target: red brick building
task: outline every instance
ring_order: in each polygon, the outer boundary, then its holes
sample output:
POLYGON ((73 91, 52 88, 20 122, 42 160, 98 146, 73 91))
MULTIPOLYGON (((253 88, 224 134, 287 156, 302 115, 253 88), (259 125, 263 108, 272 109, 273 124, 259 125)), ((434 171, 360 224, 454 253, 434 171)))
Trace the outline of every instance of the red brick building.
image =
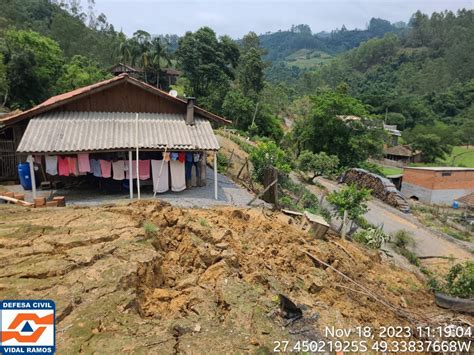
POLYGON ((406 167, 404 170, 402 187, 401 192, 407 197, 416 199, 428 204, 441 205, 450 205, 456 200, 461 197, 474 192, 474 168, 448 167, 406 167))

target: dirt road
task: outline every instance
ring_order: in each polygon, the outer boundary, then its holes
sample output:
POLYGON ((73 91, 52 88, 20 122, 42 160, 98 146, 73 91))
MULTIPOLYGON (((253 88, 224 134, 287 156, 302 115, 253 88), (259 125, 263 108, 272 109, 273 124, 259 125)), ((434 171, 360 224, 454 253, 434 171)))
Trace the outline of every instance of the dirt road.
MULTIPOLYGON (((410 214, 405 214, 378 200, 374 199, 368 203, 369 209, 365 217, 371 224, 378 225, 383 225, 384 232, 392 234, 400 230, 405 230, 411 233, 415 242, 414 251, 418 256, 452 256, 458 259, 463 260, 473 259, 474 256, 470 253, 468 243, 461 242, 448 237, 445 238, 423 226, 410 214)), ((318 178, 318 182, 327 188, 328 191, 333 191, 339 188, 337 184, 326 179, 318 178)), ((314 193, 321 196, 321 191, 316 186, 307 184, 305 185, 314 193)))

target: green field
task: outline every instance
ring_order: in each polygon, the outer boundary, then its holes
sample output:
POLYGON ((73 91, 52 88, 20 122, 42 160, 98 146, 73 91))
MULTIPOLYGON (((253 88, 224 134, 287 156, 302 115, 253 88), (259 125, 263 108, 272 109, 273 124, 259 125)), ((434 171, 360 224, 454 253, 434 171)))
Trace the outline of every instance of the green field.
POLYGON ((403 170, 402 168, 390 167, 381 167, 385 176, 395 175, 402 174, 403 174, 403 170))
POLYGON ((474 146, 467 147, 465 146, 455 146, 451 154, 443 159, 436 160, 436 163, 424 163, 410 164, 410 166, 456 166, 474 168, 474 146))
POLYGON ((470 167, 474 167, 474 147, 472 146, 468 147, 464 146, 455 146, 450 156, 446 158, 443 162, 447 165, 461 166, 470 167), (454 165, 452 163, 454 157, 454 165))
POLYGON ((301 69, 313 68, 321 65, 327 62, 332 59, 332 56, 325 52, 319 51, 315 51, 307 49, 300 49, 285 58, 285 62, 290 66, 295 66, 301 69))

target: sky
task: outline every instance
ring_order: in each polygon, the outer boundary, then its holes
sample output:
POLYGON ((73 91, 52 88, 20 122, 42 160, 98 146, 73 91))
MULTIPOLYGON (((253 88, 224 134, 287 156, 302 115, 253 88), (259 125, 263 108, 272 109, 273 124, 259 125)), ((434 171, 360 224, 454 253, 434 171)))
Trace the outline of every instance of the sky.
POLYGON ((97 14, 101 12, 105 13, 109 21, 118 30, 122 29, 128 36, 138 29, 142 29, 153 34, 183 34, 187 31, 194 31, 203 26, 209 26, 215 30, 218 35, 229 35, 234 38, 240 38, 251 30, 258 34, 288 29, 294 24, 309 24, 314 33, 322 31, 330 31, 345 25, 347 29, 359 28, 364 29, 372 17, 379 17, 393 22, 402 21, 407 22, 412 14, 418 10, 430 14, 435 11, 450 10, 455 11, 461 8, 474 8, 474 0, 310 0, 170 0, 96 0, 95 10, 97 14))

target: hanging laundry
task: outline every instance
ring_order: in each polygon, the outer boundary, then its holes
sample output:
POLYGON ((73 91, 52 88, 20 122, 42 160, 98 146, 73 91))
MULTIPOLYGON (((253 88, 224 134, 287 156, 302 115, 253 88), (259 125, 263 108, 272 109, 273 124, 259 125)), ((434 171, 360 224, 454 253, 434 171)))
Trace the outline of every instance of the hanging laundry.
POLYGON ((112 163, 113 162, 101 159, 99 160, 101 172, 103 178, 109 178, 112 176, 111 173, 112 163))
POLYGON ((159 193, 165 192, 169 190, 169 162, 164 160, 151 160, 151 165, 153 181, 153 191, 159 193), (161 175, 159 174, 161 169, 161 175))
POLYGON ((179 154, 178 152, 178 160, 183 163, 185 162, 185 154, 184 152, 180 152, 179 154))
POLYGON ((78 154, 78 161, 79 169, 79 173, 87 173, 91 172, 91 168, 90 164, 89 155, 88 153, 80 153, 82 154, 78 154))
POLYGON ((92 172, 95 177, 102 177, 101 169, 100 165, 99 160, 95 159, 90 159, 90 163, 92 172))
POLYGON ((175 161, 178 160, 179 156, 179 153, 177 152, 173 152, 170 154, 171 160, 175 161))
POLYGON ((77 158, 75 157, 67 157, 69 172, 70 175, 78 176, 79 174, 78 169, 78 165, 77 158))
POLYGON ((46 169, 46 173, 53 176, 58 174, 58 165, 57 156, 50 156, 46 155, 45 157, 46 169))
POLYGON ((124 180, 125 178, 125 161, 123 160, 117 160, 119 161, 112 162, 113 178, 115 180, 124 180))
POLYGON ((193 159, 195 163, 200 162, 202 157, 201 158, 201 154, 199 153, 194 153, 193 155, 193 159))
POLYGON ((59 175, 62 176, 69 176, 69 165, 67 157, 58 156, 58 165, 59 175))
POLYGON ((170 154, 169 152, 165 152, 164 154, 163 152, 163 159, 166 161, 170 161, 170 154))
POLYGON ((139 176, 140 180, 146 180, 150 179, 150 160, 139 160, 139 176))
POLYGON ((136 160, 132 160, 132 167, 130 170, 129 162, 129 160, 128 159, 125 163, 126 179, 129 179, 130 177, 130 171, 132 172, 132 179, 136 179, 137 177, 137 171, 136 164, 136 160))
POLYGON ((193 157, 193 153, 185 153, 185 172, 186 180, 190 181, 192 178, 193 157))
POLYGON ((175 160, 171 160, 170 162, 171 180, 171 190, 177 192, 182 191, 186 189, 185 168, 185 164, 184 164, 179 161, 175 160))

